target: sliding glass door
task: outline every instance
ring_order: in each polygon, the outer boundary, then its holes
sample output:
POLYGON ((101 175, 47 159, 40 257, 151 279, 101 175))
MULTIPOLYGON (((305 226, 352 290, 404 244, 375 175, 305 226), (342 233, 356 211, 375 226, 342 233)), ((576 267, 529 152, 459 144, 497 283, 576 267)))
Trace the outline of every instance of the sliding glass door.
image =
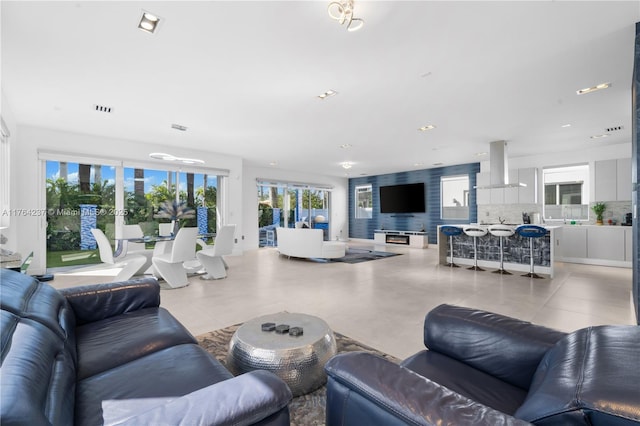
POLYGON ((270 182, 258 182, 257 187, 258 217, 259 247, 275 245, 275 228, 279 226, 292 228, 301 227, 323 229, 325 239, 329 239, 330 196, 331 192, 329 189, 315 187, 310 185, 270 182))
POLYGON ((218 220, 219 184, 223 176, 212 174, 145 168, 125 167, 115 164, 106 164, 51 160, 45 161, 46 179, 46 236, 47 268, 101 263, 96 243, 91 232, 92 227, 102 230, 114 247, 118 227, 124 224, 139 224, 144 235, 158 235, 159 223, 171 220, 157 218, 158 212, 163 203, 177 201, 196 211, 192 219, 179 220, 178 226, 197 226, 201 234, 216 233, 218 220))

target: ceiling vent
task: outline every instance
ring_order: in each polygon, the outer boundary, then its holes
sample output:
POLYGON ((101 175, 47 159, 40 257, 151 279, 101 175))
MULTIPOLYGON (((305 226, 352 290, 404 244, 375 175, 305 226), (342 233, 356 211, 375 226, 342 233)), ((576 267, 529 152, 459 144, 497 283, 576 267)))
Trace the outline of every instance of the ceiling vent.
POLYGON ((114 108, 101 105, 99 105, 95 104, 94 107, 95 111, 99 112, 112 113, 113 111, 113 109, 114 108))
POLYGON ((173 124, 170 126, 174 129, 181 131, 186 131, 187 129, 187 127, 179 124, 173 124))
POLYGON ((614 127, 610 127, 605 129, 606 132, 608 133, 622 130, 623 128, 623 126, 618 126, 614 127))

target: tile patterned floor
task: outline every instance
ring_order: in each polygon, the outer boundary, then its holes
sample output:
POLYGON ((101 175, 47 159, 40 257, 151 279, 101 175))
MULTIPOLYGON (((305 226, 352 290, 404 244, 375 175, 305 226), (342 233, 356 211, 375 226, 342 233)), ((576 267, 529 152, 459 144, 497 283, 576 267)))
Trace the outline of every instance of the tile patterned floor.
MULTIPOLYGON (((398 252, 403 255, 356 264, 338 263, 316 263, 280 256, 275 248, 263 248, 246 252, 241 256, 227 256, 228 278, 210 282, 193 276, 188 287, 161 291, 162 305, 172 312, 195 335, 240 323, 256 316, 282 311, 302 312, 323 317, 334 330, 399 358, 404 358, 422 349, 422 326, 426 312, 443 302, 489 310, 566 331, 599 324, 635 324, 631 301, 632 269, 557 263, 555 279, 533 280, 519 275, 503 276, 486 271, 476 272, 462 268, 450 269, 437 264, 438 246, 430 245, 428 249, 415 249, 396 246, 374 246, 372 241, 349 241, 350 246, 398 252)), ((109 276, 79 276, 72 273, 57 273, 53 285, 59 288, 95 282, 109 282, 109 276)))

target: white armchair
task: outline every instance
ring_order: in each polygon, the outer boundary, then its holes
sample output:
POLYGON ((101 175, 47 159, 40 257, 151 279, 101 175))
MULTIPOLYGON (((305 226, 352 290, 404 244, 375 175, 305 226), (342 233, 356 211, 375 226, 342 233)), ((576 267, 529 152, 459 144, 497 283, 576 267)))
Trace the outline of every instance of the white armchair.
POLYGON ((146 260, 145 256, 134 254, 125 255, 114 259, 113 250, 109 241, 105 234, 99 229, 93 228, 91 232, 97 242, 100 258, 103 263, 117 268, 121 268, 120 272, 115 276, 115 281, 124 281, 130 279, 132 276, 144 273, 146 260))
POLYGON ((203 278, 206 279, 219 279, 226 278, 228 266, 224 260, 222 255, 228 255, 232 253, 234 241, 234 236, 236 225, 227 225, 222 227, 216 235, 215 242, 212 248, 206 248, 196 253, 198 259, 207 273, 203 278))
POLYGON ((198 233, 198 229, 194 227, 183 227, 178 232, 171 246, 171 252, 153 256, 152 261, 154 267, 157 274, 166 281, 167 285, 172 288, 177 288, 185 286, 189 284, 185 262, 193 261, 197 258, 195 254, 196 248, 196 242, 198 233))

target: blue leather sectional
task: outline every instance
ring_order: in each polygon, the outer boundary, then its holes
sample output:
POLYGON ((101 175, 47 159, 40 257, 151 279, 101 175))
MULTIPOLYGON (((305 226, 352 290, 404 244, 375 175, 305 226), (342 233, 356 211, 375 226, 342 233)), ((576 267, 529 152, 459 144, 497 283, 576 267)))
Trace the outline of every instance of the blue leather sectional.
POLYGON ((568 334, 490 312, 442 304, 427 314, 424 324, 424 342, 426 349, 410 357, 398 365, 368 353, 349 353, 336 355, 324 366, 328 374, 327 395, 327 426, 463 425, 478 426, 516 425, 565 426, 628 426, 640 424, 640 326, 601 326, 587 328, 568 334))
POLYGON ((160 307, 160 287, 153 278, 73 288, 59 291, 26 275, 4 270, 0 272, 1 331, 0 404, 0 425, 153 425, 174 424, 289 425, 288 405, 292 396, 286 384, 276 376, 266 371, 251 372, 235 378, 222 365, 199 346, 193 336, 167 311, 160 307))

